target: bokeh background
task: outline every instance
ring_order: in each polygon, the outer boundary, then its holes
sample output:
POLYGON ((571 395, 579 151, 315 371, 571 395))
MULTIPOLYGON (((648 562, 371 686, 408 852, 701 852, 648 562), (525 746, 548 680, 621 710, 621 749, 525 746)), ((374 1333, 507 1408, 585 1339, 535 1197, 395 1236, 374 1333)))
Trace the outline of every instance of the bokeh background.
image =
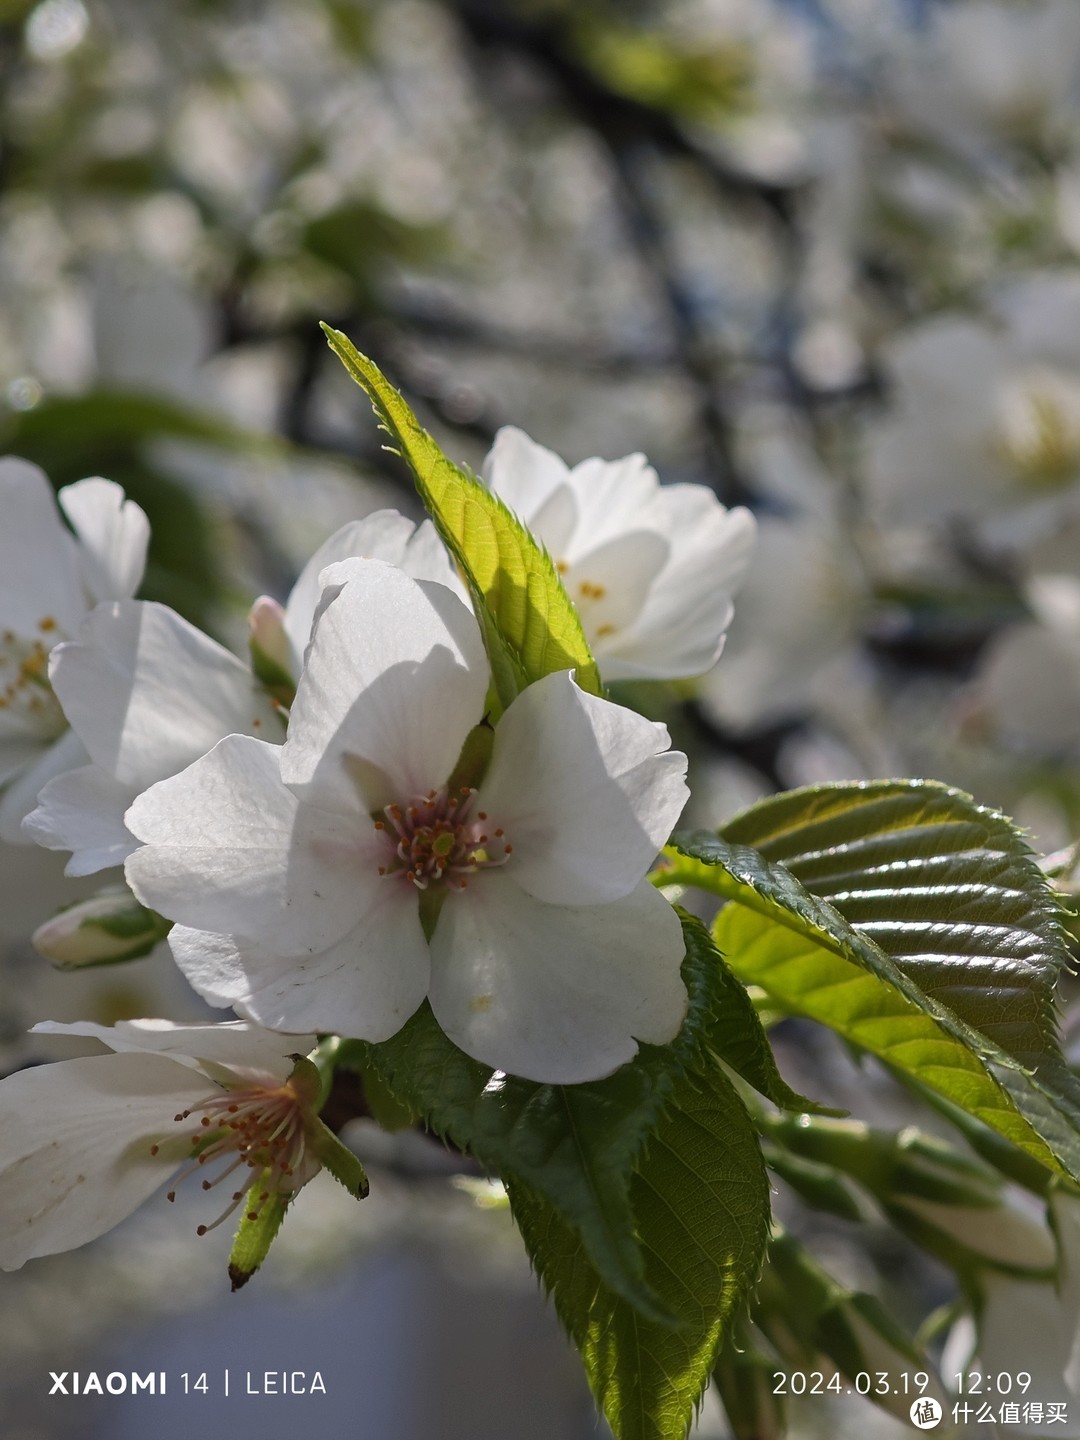
MULTIPOLYGON (((238 649, 255 595, 284 595, 305 557, 339 524, 387 504, 418 513, 403 467, 383 450, 366 403, 325 347, 318 320, 343 328, 397 383, 451 456, 477 468, 500 424, 514 423, 570 460, 645 451, 666 481, 696 481, 757 512, 761 538, 721 665, 700 684, 628 691, 625 698, 665 720, 693 761, 693 822, 713 825, 769 790, 831 779, 922 774, 955 783, 1019 819, 1043 853, 1069 846, 1080 830, 1080 11, 1072 0, 46 0, 0 0, 0 449, 39 462, 58 486, 93 473, 119 480, 151 516, 154 539, 145 595, 168 603, 238 649)), ((158 1203, 89 1250, 0 1278, 0 1394, 6 1440, 112 1440, 203 1431, 272 1440, 314 1424, 382 1440, 571 1440, 599 1433, 586 1390, 528 1271, 508 1219, 483 1188, 453 1186, 454 1161, 419 1135, 389 1141, 357 1123, 348 1133, 375 1163, 378 1194, 358 1211, 332 1188, 307 1190, 263 1275, 240 1297, 224 1295, 224 1242, 194 1241, 188 1217, 158 1203), (49 1401, 48 1370, 169 1370, 170 1400, 49 1401), (231 1399, 214 1394, 215 1371, 317 1370, 322 1360, 328 1397, 231 1399), (206 1371, 211 1393, 183 1398, 179 1376, 206 1371)), ((6 846, 0 854, 0 1055, 6 1068, 47 1057, 25 1030, 34 1020, 201 1013, 163 956, 101 973, 58 977, 27 946, 30 929, 78 892, 49 855, 6 846)), ((891 1234, 816 1223, 808 1237, 845 1283, 879 1291, 911 1323, 949 1294, 949 1281, 891 1234)), ((894 1125, 911 1115, 910 1102, 798 1027, 781 1037, 793 1083, 894 1125)), ((795 1413, 802 1433, 900 1434, 906 1428, 863 1409, 850 1421, 809 1402, 795 1413)), ((726 1433, 710 1400, 698 1426, 702 1440, 726 1433)))

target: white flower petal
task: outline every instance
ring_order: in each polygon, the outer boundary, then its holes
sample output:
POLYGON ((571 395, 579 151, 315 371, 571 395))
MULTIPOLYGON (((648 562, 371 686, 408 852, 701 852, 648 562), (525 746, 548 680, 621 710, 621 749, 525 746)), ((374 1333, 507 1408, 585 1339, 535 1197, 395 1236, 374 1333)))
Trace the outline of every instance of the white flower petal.
POLYGON ((0 839, 12 843, 30 843, 21 828, 25 818, 36 805, 39 792, 50 780, 68 770, 84 765, 88 757, 79 737, 72 731, 67 731, 48 747, 39 751, 39 758, 10 783, 0 796, 0 839))
POLYGON ((448 779, 468 730, 481 719, 489 677, 486 656, 474 617, 451 591, 433 582, 412 580, 401 571, 377 560, 350 560, 325 571, 330 588, 341 586, 320 617, 290 715, 289 735, 282 753, 282 778, 296 793, 325 808, 372 811, 439 787, 448 779), (362 779, 363 795, 347 780, 348 768, 362 779))
POLYGON ((980 656, 976 692, 987 711, 992 730, 1009 744, 1035 747, 1043 753, 1067 754, 1075 745, 1080 728, 1080 646, 1077 641, 1032 621, 1008 626, 993 637, 980 656))
POLYGON ((174 1167, 167 1158, 149 1154, 153 1140, 169 1135, 176 1112, 206 1096, 206 1080, 161 1056, 131 1054, 71 1060, 21 1071, 0 1082, 3 1124, 0 1128, 0 1269, 17 1269, 30 1258, 74 1248, 102 1235, 135 1210, 168 1177, 174 1167))
POLYGON ((70 770, 50 781, 39 793, 37 807, 23 821, 21 833, 45 848, 73 852, 64 872, 70 876, 86 875, 111 866, 120 865, 139 844, 124 823, 124 815, 138 793, 134 787, 121 784, 95 764, 70 770))
POLYGON ((639 528, 640 516, 659 491, 659 478, 643 454, 635 453, 616 461, 606 461, 594 457, 581 462, 569 474, 568 482, 577 500, 579 515, 578 530, 569 554, 564 557, 570 564, 577 563, 587 552, 627 531, 639 528))
POLYGON ((358 923, 379 887, 375 854, 383 852, 369 821, 363 834, 349 821, 302 806, 279 779, 280 747, 234 734, 189 768, 143 793, 126 814, 126 825, 145 845, 127 859, 127 880, 141 902, 184 925, 227 933, 238 930, 278 954, 300 957, 327 949, 358 923))
POLYGON ((61 634, 72 634, 86 609, 81 591, 75 542, 60 519, 52 488, 43 472, 36 466, 15 458, 0 459, 0 585, 0 631, 10 630, 23 639, 41 639, 47 648, 61 634))
POLYGON ((522 430, 510 426, 500 428, 482 468, 482 474, 490 489, 502 499, 505 504, 527 523, 557 487, 568 483, 569 469, 555 453, 534 441, 522 430))
POLYGON ((256 1072, 285 1080, 294 1068, 293 1053, 306 1054, 315 1047, 317 1037, 313 1034, 281 1034, 268 1031, 247 1021, 220 1022, 199 1024, 179 1024, 163 1019, 137 1019, 108 1026, 90 1022, 61 1023, 43 1022, 33 1026, 33 1033, 94 1037, 116 1052, 134 1052, 167 1055, 178 1063, 196 1069, 207 1063, 243 1075, 256 1072))
POLYGON ((1016 498, 1009 468, 996 446, 996 400, 1009 376, 1008 344, 984 322, 944 313, 899 333, 885 348, 882 357, 896 398, 892 413, 872 428, 867 449, 866 485, 868 498, 884 522, 924 525, 938 523, 943 517, 970 509, 979 514, 1016 498))
POLYGON ((94 603, 106 600, 125 599, 133 595, 142 581, 150 532, 148 519, 140 507, 126 498, 123 489, 116 483, 94 476, 65 487, 59 493, 59 502, 79 539, 83 581, 94 603))
POLYGON ((410 539, 398 564, 404 572, 419 581, 431 581, 451 589, 465 604, 469 605, 468 592, 445 545, 439 537, 434 525, 430 520, 425 520, 418 526, 410 539))
POLYGON ((705 673, 717 659, 733 612, 732 596, 743 580, 754 548, 757 526, 751 513, 742 507, 727 511, 708 490, 692 485, 677 485, 661 489, 655 505, 664 505, 664 527, 672 542, 669 558, 645 597, 639 613, 603 645, 603 670, 606 678, 675 678, 705 673))
POLYGON ((320 580, 321 572, 333 563, 350 558, 376 558, 398 565, 416 528, 415 523, 395 510, 383 510, 341 527, 319 547, 305 565, 288 598, 285 609, 285 628, 292 648, 296 677, 300 674, 306 649, 310 640, 313 621, 323 588, 320 580))
POLYGON ((528 518, 528 527, 550 553, 558 565, 565 568, 565 555, 570 551, 578 523, 578 506, 576 497, 568 484, 560 484, 528 518))
POLYGON ((564 585, 581 616, 582 622, 595 654, 600 657, 625 628, 637 619, 659 574, 666 567, 671 547, 662 534, 639 529, 621 533, 590 549, 563 572, 564 585))
POLYGON ((164 605, 129 600, 99 605, 85 620, 77 641, 57 647, 50 661, 50 679, 64 710, 95 762, 122 783, 142 789, 186 767, 229 733, 251 733, 273 741, 284 734, 273 706, 245 664, 164 605))
POLYGON ((429 997, 436 1019, 451 1039, 470 1055, 508 1073, 547 1083, 575 1083, 602 1078, 635 1055, 638 1040, 662 1045, 675 1037, 685 1016, 687 995, 679 974, 684 951, 681 926, 672 906, 647 882, 613 904, 576 907, 546 905, 523 892, 505 873, 479 876, 466 892, 447 896, 431 944, 432 979, 429 997))
POLYGON ((211 1004, 228 1005, 266 1026, 291 1030, 300 1027, 379 1042, 396 1033, 421 1004, 429 988, 430 960, 414 894, 409 894, 399 881, 387 881, 357 928, 324 952, 299 959, 276 956, 240 936, 213 934, 178 926, 170 933, 169 944, 176 962, 193 988, 211 1004))
POLYGON ((689 794, 685 784, 686 756, 669 750, 666 729, 624 708, 580 691, 567 672, 558 672, 531 685, 517 697, 496 728, 494 753, 476 803, 503 830, 513 847, 512 872, 517 883, 535 897, 553 904, 581 905, 613 900, 633 890, 670 834, 689 794))

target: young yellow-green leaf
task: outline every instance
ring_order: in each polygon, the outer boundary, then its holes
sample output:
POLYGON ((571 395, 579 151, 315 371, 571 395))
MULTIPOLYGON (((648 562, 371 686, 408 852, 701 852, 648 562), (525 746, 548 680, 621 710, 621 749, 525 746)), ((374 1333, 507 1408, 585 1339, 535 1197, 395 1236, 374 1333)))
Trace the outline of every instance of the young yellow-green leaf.
POLYGON ((477 480, 452 463, 420 424, 400 394, 343 333, 322 325, 329 343, 357 384, 366 392, 382 425, 411 470, 422 501, 465 577, 484 636, 498 698, 505 709, 524 686, 553 672, 574 669, 578 685, 593 694, 603 693, 597 667, 589 649, 579 616, 565 590, 552 559, 508 508, 477 480))
POLYGON ((850 1041, 953 1101, 1052 1169, 1063 1169, 1080 1179, 1080 1136, 1068 1112, 1041 1084, 939 1002, 928 997, 877 946, 826 903, 813 896, 783 867, 764 860, 756 850, 730 844, 708 832, 677 836, 665 854, 668 864, 655 877, 658 883, 696 886, 734 902, 722 907, 714 926, 714 937, 729 966, 743 983, 759 985, 781 1009, 821 1021, 850 1041))
POLYGON ((534 1266, 563 1323, 582 1356, 592 1390, 618 1440, 683 1440, 720 1348, 741 1313, 759 1273, 768 1233, 769 1188, 754 1128, 744 1105, 717 1064, 705 1064, 680 1078, 631 1180, 631 1198, 648 1284, 679 1322, 676 1327, 649 1322, 604 1284, 579 1239, 551 1205, 520 1182, 508 1184, 512 1209, 534 1266))

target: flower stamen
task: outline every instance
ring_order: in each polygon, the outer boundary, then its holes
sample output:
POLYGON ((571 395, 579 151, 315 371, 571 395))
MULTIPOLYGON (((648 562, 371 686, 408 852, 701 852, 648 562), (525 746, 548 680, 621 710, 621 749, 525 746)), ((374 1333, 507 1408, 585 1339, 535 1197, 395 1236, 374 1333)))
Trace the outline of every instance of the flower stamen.
MULTIPOLYGON (((299 1187, 295 1177, 304 1170, 306 1155, 305 1130, 302 1115, 303 1102, 289 1081, 275 1085, 253 1085, 213 1094, 173 1118, 180 1125, 197 1116, 199 1129, 190 1135, 191 1151, 187 1164, 177 1177, 166 1199, 174 1202, 178 1186, 209 1163, 226 1162, 215 1178, 201 1180, 201 1189, 209 1192, 245 1165, 250 1170, 245 1182, 232 1194, 225 1210, 211 1224, 198 1226, 197 1235, 209 1233, 232 1215, 260 1180, 267 1187, 259 1191, 249 1217, 257 1220, 262 1206, 273 1193, 290 1195, 299 1187)), ((159 1143, 149 1147, 152 1155, 159 1153, 159 1143)))
MULTIPOLYGON (((49 647, 38 638, 24 639, 10 629, 0 633, 0 710, 11 710, 31 733, 43 739, 54 739, 66 729, 67 721, 55 696, 48 678, 49 647)), ((38 623, 43 633, 57 625, 51 616, 38 623)))
MULTIPOLYGON (((464 889, 467 875, 505 864, 513 848, 503 842, 501 854, 494 854, 487 848, 492 841, 483 823, 488 819, 487 812, 471 813, 476 791, 463 786, 458 795, 451 796, 445 787, 414 799, 404 808, 395 804, 388 805, 383 811, 390 828, 381 820, 373 821, 376 831, 384 834, 393 849, 390 863, 377 867, 380 877, 402 876, 423 892, 434 883, 444 882, 453 889, 464 889)), ((505 831, 499 827, 494 836, 501 841, 505 831)))

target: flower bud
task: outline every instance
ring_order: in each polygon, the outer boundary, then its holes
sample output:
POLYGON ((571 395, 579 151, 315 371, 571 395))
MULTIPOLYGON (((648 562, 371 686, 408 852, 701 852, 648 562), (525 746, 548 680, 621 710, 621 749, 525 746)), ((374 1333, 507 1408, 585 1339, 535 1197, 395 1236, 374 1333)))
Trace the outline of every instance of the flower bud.
MULTIPOLYGON (((871 1293, 851 1291, 837 1283, 791 1233, 776 1229, 770 1242, 769 1257, 759 1288, 752 1317, 787 1365, 802 1369, 822 1365, 822 1356, 854 1385, 859 1374, 914 1372, 915 1378, 924 1377, 919 1391, 944 1400, 939 1382, 929 1361, 871 1293)), ((905 1416, 912 1397, 888 1388, 871 1388, 866 1397, 879 1407, 905 1416)))
POLYGON ((1045 1224, 1003 1200, 995 1204, 961 1205, 939 1202, 915 1195, 896 1196, 888 1211, 895 1224, 927 1249, 955 1262, 962 1262, 966 1256, 1010 1270, 1049 1270, 1055 1265, 1056 1254, 1053 1238, 1045 1224))
POLYGON ((284 704, 290 704, 295 692, 291 646, 285 628, 285 611, 279 603, 270 597, 263 596, 256 600, 249 613, 249 646, 254 674, 267 688, 273 696, 284 704))
POLYGON ((127 961, 147 955, 169 932, 171 922, 139 904, 126 887, 110 887, 91 898, 67 908, 37 928, 32 937, 34 948, 58 970, 72 970, 127 961))

